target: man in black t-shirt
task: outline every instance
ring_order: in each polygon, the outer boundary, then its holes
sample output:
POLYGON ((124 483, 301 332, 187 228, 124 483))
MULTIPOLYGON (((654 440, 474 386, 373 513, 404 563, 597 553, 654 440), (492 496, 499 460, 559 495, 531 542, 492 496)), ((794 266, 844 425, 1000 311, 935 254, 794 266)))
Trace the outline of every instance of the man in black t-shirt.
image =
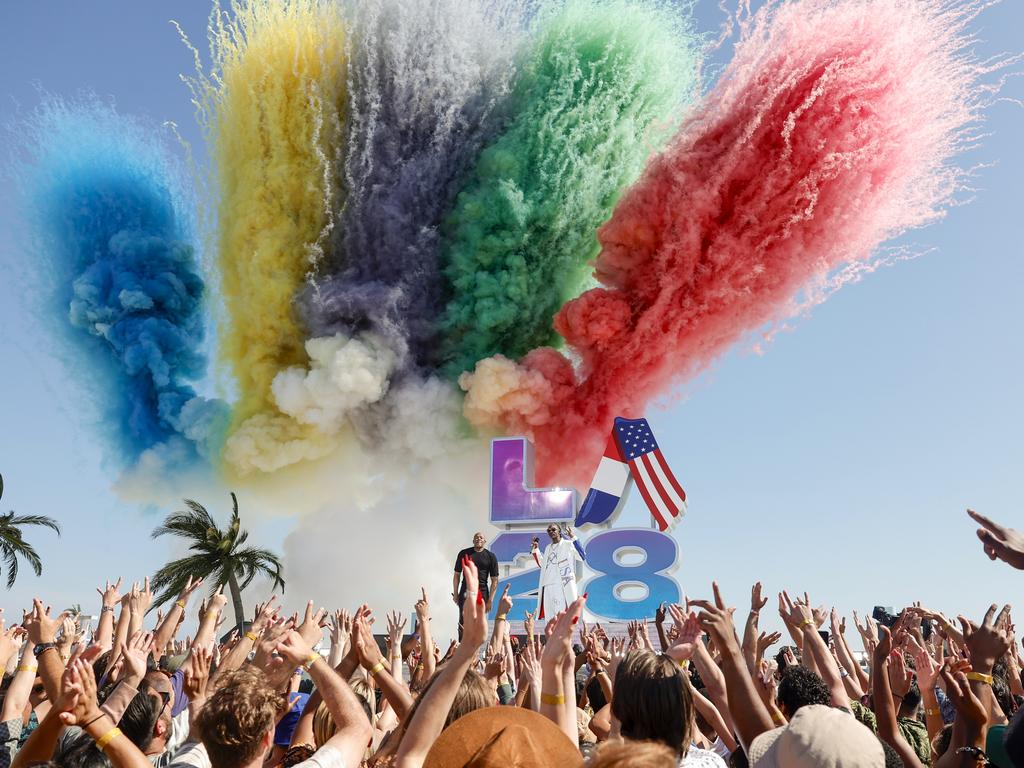
POLYGON ((466 589, 465 581, 462 577, 463 568, 462 563, 464 557, 469 556, 477 567, 479 578, 479 589, 485 601, 487 611, 491 612, 493 597, 496 593, 498 582, 498 562, 496 556, 490 551, 484 548, 487 542, 482 532, 476 532, 473 538, 473 546, 462 550, 458 554, 455 562, 452 593, 453 601, 459 606, 459 617, 458 632, 460 641, 462 637, 462 610, 465 599, 466 589))

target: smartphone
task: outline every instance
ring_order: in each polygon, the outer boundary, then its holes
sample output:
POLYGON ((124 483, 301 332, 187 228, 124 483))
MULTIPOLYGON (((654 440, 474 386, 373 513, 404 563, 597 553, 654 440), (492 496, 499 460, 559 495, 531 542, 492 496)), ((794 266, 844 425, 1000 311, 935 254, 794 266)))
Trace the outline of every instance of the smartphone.
POLYGON ((818 632, 824 642, 827 647, 830 640, 830 635, 829 631, 823 630, 819 630, 818 632))

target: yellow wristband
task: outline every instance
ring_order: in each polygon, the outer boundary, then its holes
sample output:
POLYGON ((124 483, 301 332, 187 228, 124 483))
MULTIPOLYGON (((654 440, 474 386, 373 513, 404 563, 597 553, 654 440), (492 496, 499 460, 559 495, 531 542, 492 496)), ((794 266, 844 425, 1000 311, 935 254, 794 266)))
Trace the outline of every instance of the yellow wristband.
POLYGON ((927 716, 937 716, 941 717, 941 709, 936 709, 926 708, 925 712, 927 716))
POLYGON ((301 667, 308 672, 313 667, 317 660, 321 658, 319 654, 313 653, 306 661, 301 667))
POLYGON ((33 672, 37 671, 38 667, 37 665, 32 665, 28 666, 18 666, 16 671, 23 672, 33 672))
POLYGON ((385 668, 385 663, 382 661, 380 661, 369 670, 370 677, 376 676, 379 672, 385 668))
POLYGON ((814 626, 815 622, 812 620, 804 620, 800 625, 801 628, 807 626, 814 626))
POLYGON ((506 620, 506 618, 507 614, 499 614, 495 616, 495 621, 502 620, 506 620))
POLYGON ((96 742, 96 746, 100 751, 104 751, 105 747, 109 745, 113 740, 122 734, 121 730, 116 726, 99 738, 96 742))
POLYGON ((184 601, 179 599, 174 604, 174 605, 183 609, 183 611, 186 607, 186 605, 184 601))
POLYGON ((775 725, 780 726, 784 726, 788 723, 784 716, 777 712, 772 715, 773 721, 775 725))
POLYGON ((987 674, 976 672, 967 672, 965 676, 968 680, 992 685, 993 681, 993 677, 991 674, 987 674))
POLYGON ((687 659, 688 660, 683 660, 678 662, 678 667, 683 670, 687 670, 689 666, 689 660, 687 659))
POLYGON ((251 632, 246 632, 244 637, 255 643, 258 642, 258 636, 251 632))
POLYGON ((557 694, 541 693, 541 703, 551 705, 561 705, 565 703, 565 695, 557 694))

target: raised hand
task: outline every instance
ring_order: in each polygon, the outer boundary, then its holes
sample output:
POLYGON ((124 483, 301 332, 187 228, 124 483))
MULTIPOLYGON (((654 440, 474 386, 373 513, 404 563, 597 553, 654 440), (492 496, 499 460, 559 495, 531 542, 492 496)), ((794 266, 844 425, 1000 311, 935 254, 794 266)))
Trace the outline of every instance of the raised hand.
POLYGON ((102 601, 102 605, 106 608, 113 608, 117 606, 121 599, 119 591, 122 581, 122 577, 119 577, 115 583, 106 582, 104 588, 95 590, 100 594, 102 601))
POLYGON ((980 626, 974 624, 962 616, 957 616, 962 626, 965 644, 968 650, 973 671, 988 674, 998 659, 1009 650, 1010 646, 1007 630, 1007 617, 1010 610, 1010 605, 1005 605, 997 618, 996 615, 997 605, 992 604, 986 613, 980 626))
MULTIPOLYGON (((430 604, 426 593, 425 588, 421 587, 421 598, 415 602, 414 609, 417 615, 417 622, 418 626, 430 621, 430 604)), ((467 587, 467 596, 469 591, 467 587)))
POLYGON ((277 656, 273 665, 280 667, 286 664, 292 668, 303 666, 309 663, 314 654, 311 646, 298 631, 291 629, 281 635, 277 642, 275 649, 277 656))
POLYGON ((628 652, 625 639, 621 639, 611 638, 608 654, 607 671, 610 679, 614 682, 618 667, 624 659, 628 652))
POLYGON ((215 610, 223 614, 223 610, 227 603, 228 599, 224 592, 224 585, 222 584, 209 598, 207 605, 207 610, 215 610))
POLYGON ((1000 559, 1017 569, 1024 570, 1024 535, 1013 529, 1003 527, 986 517, 968 508, 967 513, 973 519, 982 527, 977 530, 977 535, 983 544, 984 553, 992 560, 1000 559))
POLYGON ((756 613, 765 607, 767 603, 767 598, 762 596, 762 583, 759 581, 753 585, 751 592, 751 600, 750 611, 756 613))
POLYGON ((143 587, 140 589, 133 585, 133 589, 130 595, 129 605, 130 611, 138 616, 144 616, 148 611, 152 605, 153 595, 150 585, 150 580, 147 576, 144 580, 143 587))
POLYGON ((324 608, 314 609, 314 602, 311 600, 307 602, 303 621, 297 630, 307 644, 312 647, 318 643, 322 638, 322 628, 325 626, 327 613, 324 608))
POLYGON ((674 621, 677 632, 676 638, 673 645, 666 650, 666 654, 677 662, 683 662, 691 658, 696 649, 696 644, 700 642, 703 635, 703 631, 694 612, 685 613, 679 605, 669 605, 669 611, 674 621))
POLYGON ((513 606, 513 600, 509 596, 510 584, 506 583, 499 599, 497 613, 500 616, 507 615, 513 606))
POLYGON ((781 634, 777 632, 767 633, 761 632, 757 640, 756 647, 756 658, 761 659, 766 651, 781 640, 781 634))
POLYGON ((272 595, 266 602, 256 605, 255 614, 250 629, 251 633, 258 636, 268 624, 275 620, 281 607, 274 605, 277 595, 272 595))
POLYGON ((30 642, 34 645, 46 644, 55 642, 56 634, 68 612, 64 612, 55 618, 50 616, 50 607, 44 607, 42 601, 36 597, 33 602, 33 608, 23 624, 30 642))
POLYGON ((532 640, 535 636, 535 620, 533 612, 525 611, 524 629, 528 638, 532 640))
POLYGON ((484 679, 496 681, 506 672, 506 659, 504 651, 498 651, 488 648, 485 655, 483 674, 484 679))
POLYGON ((210 649, 196 647, 190 654, 183 668, 183 689, 190 702, 200 702, 206 698, 207 686, 209 679, 213 653, 210 649))
POLYGON ((203 583, 204 579, 200 577, 200 578, 193 580, 193 576, 188 576, 185 584, 179 596, 179 600, 186 603, 191 596, 203 583))
POLYGON ((735 629, 732 616, 735 609, 726 606, 716 582, 713 582, 714 603, 699 600, 689 601, 694 605, 702 609, 697 616, 698 621, 704 630, 715 643, 720 650, 729 647, 738 646, 735 629))
POLYGON ((364 616, 360 615, 355 622, 353 632, 355 647, 359 662, 365 669, 369 670, 384 662, 369 625, 364 616))
POLYGON ((475 653, 486 640, 487 632, 487 624, 486 611, 482 594, 479 590, 478 570, 472 560, 467 555, 463 562, 463 572, 466 585, 466 599, 463 605, 463 637, 461 645, 475 653))
POLYGON ((892 693, 902 699, 911 689, 914 677, 914 671, 907 666, 903 653, 898 650, 893 650, 889 655, 890 663, 888 667, 889 680, 892 691, 892 693))
POLYGON ((69 662, 62 676, 58 710, 61 722, 67 725, 84 725, 101 716, 97 700, 97 689, 95 677, 91 664, 84 660, 79 655, 69 662))
POLYGON ((137 684, 146 675, 148 659, 152 648, 153 634, 141 631, 137 631, 126 643, 120 643, 120 653, 124 660, 124 670, 127 676, 137 684))
POLYGON ((393 649, 398 649, 407 622, 400 612, 391 612, 386 616, 388 636, 393 649))

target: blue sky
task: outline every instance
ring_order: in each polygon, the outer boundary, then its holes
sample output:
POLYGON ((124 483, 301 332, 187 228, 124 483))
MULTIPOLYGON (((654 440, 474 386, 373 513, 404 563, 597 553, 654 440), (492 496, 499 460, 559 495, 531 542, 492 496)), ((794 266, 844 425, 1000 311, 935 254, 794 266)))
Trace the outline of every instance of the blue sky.
MULTIPOLYGON (((1020 226, 1024 156, 1019 141, 1024 110, 1005 101, 991 108, 984 145, 964 162, 990 165, 978 171, 976 199, 908 240, 932 252, 873 274, 836 294, 757 353, 737 348, 707 375, 648 414, 663 449, 687 488, 691 513, 676 529, 682 556, 676 576, 691 595, 707 594, 713 576, 733 603, 745 606, 752 580, 762 579, 770 594, 786 586, 849 611, 918 600, 946 611, 978 614, 990 601, 1014 601, 1022 575, 984 558, 963 510, 969 505, 1011 525, 1020 521, 1024 418, 1022 399, 1024 304, 1017 296, 1024 279, 1020 226)), ((47 567, 42 581, 24 574, 0 603, 10 615, 39 591, 56 605, 99 600, 92 588, 118 573, 142 577, 172 553, 171 544, 147 538, 163 510, 144 510, 120 501, 110 488, 115 473, 101 463, 100 446, 76 413, 74 387, 32 317, 23 313, 18 269, 31 269, 6 234, 0 237, 0 372, 0 469, 8 486, 0 507, 55 516, 65 528, 61 540, 42 530, 32 537, 47 567)), ((123 0, 94 3, 20 0, 0 7, 0 121, 7 123, 37 103, 37 87, 62 95, 86 89, 113 96, 122 111, 176 122, 185 138, 200 146, 188 94, 177 74, 191 71, 191 58, 168 19, 174 17, 195 40, 203 41, 209 4, 200 0, 172 4, 123 0)), ((983 54, 1021 48, 1024 6, 1009 0, 986 12, 977 24, 983 54)), ((252 541, 273 547, 288 530, 287 520, 253 524, 252 541)), ((720 18, 716 1, 699 0, 696 10, 699 28, 713 31, 720 18)), ((0 233, 11 231, 10 205, 0 206, 0 233)), ((1021 80, 1009 80, 1006 97, 1024 98, 1021 80)), ((225 512, 227 499, 207 500, 225 512)), ((630 516, 640 516, 634 497, 630 516)))

